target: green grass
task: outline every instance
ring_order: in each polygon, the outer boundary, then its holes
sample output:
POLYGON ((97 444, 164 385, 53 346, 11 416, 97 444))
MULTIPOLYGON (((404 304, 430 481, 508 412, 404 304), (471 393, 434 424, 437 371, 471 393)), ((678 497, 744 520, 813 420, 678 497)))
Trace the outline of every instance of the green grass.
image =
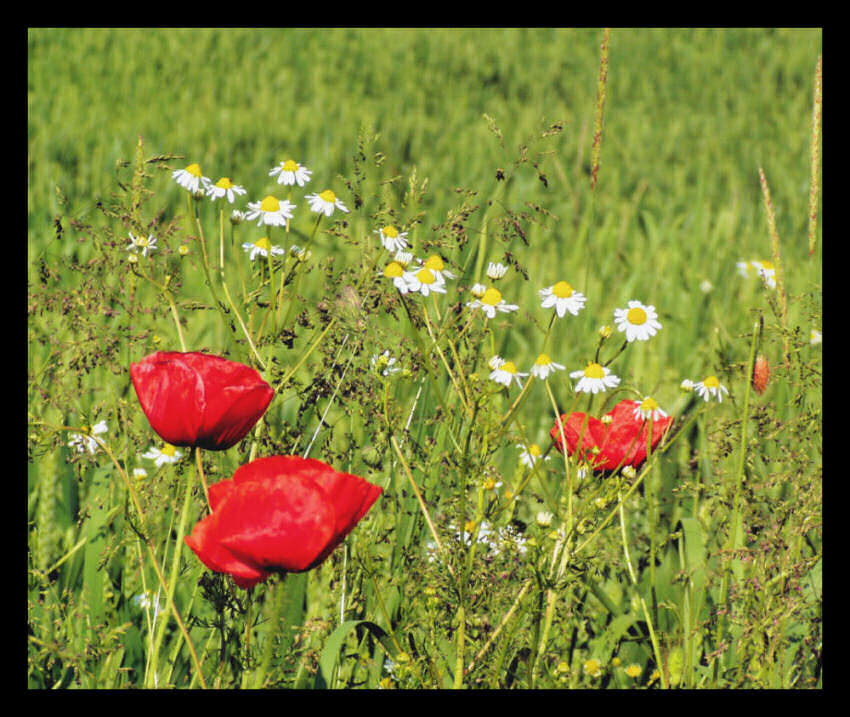
MULTIPOLYGON (((589 187, 601 29, 228 29, 30 29, 28 39, 29 440, 28 444, 29 687, 245 686, 478 687, 821 687, 821 357, 808 332, 821 328, 821 230, 808 254, 813 95, 822 34, 820 30, 611 30, 598 185, 589 187), (170 308, 153 286, 127 268, 128 231, 157 234, 160 248, 141 267, 170 286, 187 347, 259 363, 231 311, 218 311, 208 282, 227 307, 218 271, 218 206, 198 205, 213 270, 209 283, 185 196, 169 172, 196 161, 213 180, 226 174, 249 190, 243 204, 280 190, 268 170, 290 155, 314 170, 310 185, 292 192, 298 208, 290 237, 273 230, 272 243, 305 245, 313 228, 303 194, 332 187, 352 212, 321 223, 308 264, 295 264, 276 331, 263 323, 271 288, 238 245, 266 234, 252 222, 225 230, 226 283, 278 394, 253 438, 226 452, 203 454, 208 480, 226 479, 252 455, 305 452, 384 487, 384 496, 324 566, 243 592, 208 571, 173 538, 204 514, 197 489, 184 508, 192 460, 156 471, 137 456, 156 442, 129 382, 128 364, 155 350, 181 348, 170 308), (585 311, 554 323, 545 351, 573 372, 594 357, 599 327, 632 298, 657 306, 663 329, 649 341, 632 344, 612 365, 625 390, 593 400, 596 416, 622 397, 652 394, 676 420, 676 438, 631 482, 622 475, 567 480, 559 453, 529 475, 518 462, 518 442, 550 447, 551 402, 540 382, 534 382, 508 423, 502 421, 520 390, 495 391, 485 364, 495 352, 527 371, 542 347, 551 313, 540 308, 538 290, 564 278, 588 297, 585 311), (437 301, 406 298, 411 313, 377 272, 387 260, 372 232, 389 221, 407 230, 418 257, 439 252, 459 277, 437 301), (491 260, 512 266, 497 288, 520 310, 458 333, 469 317, 467 290, 491 260), (736 261, 774 255, 758 169, 769 184, 788 301, 737 274, 736 261), (141 606, 137 596, 159 587, 143 534, 149 540, 166 577, 176 570, 175 601, 203 667, 200 673, 172 615, 141 606), (527 551, 468 546, 452 537, 465 522, 521 530, 527 551), (77 454, 67 447, 69 429, 107 420, 112 454, 77 454), (697 402, 679 384, 717 374, 732 394, 722 404, 697 402), (746 388, 754 349, 770 358, 773 376, 763 396, 746 388), (388 347, 408 371, 384 382, 370 370, 370 358, 388 347), (448 563, 432 559, 429 519, 451 551, 448 563), (521 492, 513 502, 483 490, 487 478, 521 492), (129 489, 119 475, 143 464, 149 475, 129 489), (442 332, 433 346, 420 303, 442 332), (555 531, 561 524, 575 527, 564 544, 555 531), (143 522, 129 498, 134 490, 142 503, 143 522), (537 522, 540 510, 553 513, 552 526, 537 522), (429 507, 426 517, 410 477, 429 507)), ((561 372, 549 382, 560 410, 588 408, 561 372)), ((619 348, 616 331, 602 355, 619 348)))

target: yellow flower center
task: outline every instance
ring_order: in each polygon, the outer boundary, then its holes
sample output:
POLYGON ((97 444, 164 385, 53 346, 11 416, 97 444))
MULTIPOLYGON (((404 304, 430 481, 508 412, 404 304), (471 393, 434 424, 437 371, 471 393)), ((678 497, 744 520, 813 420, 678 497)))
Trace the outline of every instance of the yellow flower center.
POLYGON ((394 238, 398 237, 398 231, 393 225, 390 225, 383 227, 382 232, 385 236, 390 238, 394 238))
POLYGON ((431 284, 435 283, 436 279, 435 275, 427 268, 423 268, 416 274, 416 278, 423 284, 431 284))
POLYGON ((715 375, 711 375, 704 379, 703 384, 706 388, 715 388, 713 389, 719 388, 720 384, 718 379, 715 375))
POLYGON ((319 196, 322 200, 328 203, 334 204, 336 201, 336 195, 332 190, 328 189, 321 192, 319 196))
POLYGON ((471 534, 474 530, 476 526, 476 521, 474 520, 470 520, 465 523, 464 527, 466 532, 471 534))
POLYGON ((424 266, 434 271, 441 271, 445 268, 442 260, 440 256, 436 255, 433 255, 424 262, 424 266))
POLYGON ((185 171, 190 174, 196 177, 201 177, 202 173, 199 164, 193 163, 186 167, 185 171))
POLYGON ((531 456, 536 457, 541 457, 541 450, 539 444, 530 444, 528 447, 528 452, 531 456))
POLYGON ((561 298, 569 298, 573 293, 573 289, 570 284, 564 281, 558 281, 552 288, 552 292, 556 297, 561 298))
POLYGON ((652 397, 648 397, 643 400, 640 406, 641 410, 647 412, 654 411, 659 409, 659 405, 652 397))
POLYGON ((165 443, 160 453, 169 457, 174 457, 176 453, 176 447, 170 444, 165 443))
POLYGON ((137 237, 135 243, 139 246, 144 247, 148 247, 150 244, 149 239, 145 237, 137 237))
POLYGON ((271 248, 270 242, 267 237, 263 237, 255 241, 254 246, 267 251, 271 248))
POLYGON ((495 489, 496 485, 496 481, 491 478, 487 478, 484 483, 483 486, 486 490, 491 490, 495 489))
POLYGON ((585 377, 593 379, 600 379, 604 378, 605 374, 604 369, 599 363, 589 363, 584 372, 585 377))
POLYGON ((403 276, 403 267, 398 262, 392 261, 385 267, 384 272, 384 276, 388 278, 395 278, 403 276))
POLYGON ((627 321, 633 325, 639 325, 644 324, 647 320, 647 315, 644 309, 638 307, 629 309, 627 316, 627 321))
POLYGON ((484 293, 481 298, 481 303, 493 306, 498 305, 502 300, 502 294, 496 289, 490 286, 484 293))
POLYGON ((507 372, 511 374, 517 374, 517 369, 514 362, 510 361, 507 361, 498 368, 501 370, 507 372))
POLYGON ((215 186, 222 189, 230 189, 234 187, 234 185, 231 180, 227 177, 222 177, 216 184, 215 186))
POLYGON ((288 159, 283 163, 282 170, 289 172, 295 172, 299 169, 299 165, 293 159, 288 159))
POLYGON ((278 199, 271 195, 267 195, 262 201, 260 207, 261 211, 266 212, 276 212, 280 210, 280 203, 278 199))
POLYGON ((538 357, 535 362, 536 365, 543 366, 549 365, 552 361, 548 355, 542 352, 538 357))
POLYGON ((775 268, 773 263, 769 261, 761 261, 761 266, 763 270, 768 271, 773 271, 775 268))

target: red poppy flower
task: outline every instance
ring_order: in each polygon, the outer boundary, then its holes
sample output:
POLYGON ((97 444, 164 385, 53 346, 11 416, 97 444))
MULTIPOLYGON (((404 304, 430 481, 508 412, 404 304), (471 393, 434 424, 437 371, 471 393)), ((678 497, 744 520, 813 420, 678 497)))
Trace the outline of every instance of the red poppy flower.
POLYGON ((184 538, 187 544, 210 570, 231 574, 238 586, 248 589, 276 572, 303 572, 318 566, 344 540, 381 494, 382 489, 357 476, 338 472, 321 461, 293 456, 275 456, 255 460, 237 469, 232 478, 212 485, 209 490, 212 513, 195 525, 191 535, 184 538))
POLYGON ((249 432, 266 410, 274 395, 274 391, 254 368, 216 356, 197 352, 157 352, 130 366, 131 378, 141 405, 154 431, 167 443, 177 446, 192 446, 213 450, 224 450, 236 444, 249 432))
POLYGON ((613 470, 627 465, 637 468, 646 460, 650 426, 652 422, 652 448, 655 448, 672 423, 671 417, 658 413, 651 423, 641 415, 641 401, 625 400, 619 403, 607 414, 611 420, 607 423, 581 412, 562 415, 563 439, 560 433, 558 423, 551 429, 550 434, 559 451, 563 451, 564 439, 570 456, 578 454, 579 459, 588 461, 595 470, 613 470))

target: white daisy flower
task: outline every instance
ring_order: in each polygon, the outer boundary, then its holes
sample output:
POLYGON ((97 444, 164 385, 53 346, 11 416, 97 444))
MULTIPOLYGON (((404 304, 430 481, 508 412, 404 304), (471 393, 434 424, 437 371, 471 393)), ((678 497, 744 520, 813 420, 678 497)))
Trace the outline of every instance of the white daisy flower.
POLYGON ((736 266, 740 275, 745 278, 750 278, 754 275, 757 270, 756 265, 759 263, 756 261, 740 261, 736 263, 736 266))
POLYGON ((135 254, 139 250, 141 250, 142 256, 147 256, 149 252, 155 250, 157 239, 152 235, 150 235, 146 238, 141 236, 137 237, 130 233, 129 234, 131 242, 127 247, 127 250, 135 254))
POLYGON ((487 289, 485 285, 479 283, 475 283, 469 290, 478 300, 482 298, 487 289))
POLYGON ((611 373, 609 369, 597 363, 590 362, 585 369, 570 373, 570 377, 574 379, 579 379, 575 389, 576 392, 589 392, 594 394, 598 392, 603 392, 610 388, 616 387, 620 382, 620 378, 611 373))
POLYGON ((498 368, 504 364, 506 361, 497 355, 491 358, 488 363, 489 367, 494 370, 498 368))
POLYGON ((409 292, 418 292, 427 297, 431 292, 446 293, 445 282, 438 277, 434 272, 427 268, 423 267, 416 271, 404 272, 404 277, 409 292))
POLYGON ((562 370, 566 369, 563 365, 556 363, 545 353, 541 353, 536 360, 534 365, 531 369, 531 374, 540 379, 545 380, 549 375, 557 370, 562 370))
POLYGON ((406 294, 411 290, 405 274, 404 268, 399 262, 394 260, 388 263, 384 269, 378 274, 383 277, 392 279, 394 285, 402 294, 406 294))
POLYGON ((822 332, 816 329, 812 329, 810 333, 810 345, 817 345, 822 344, 822 332))
POLYGON ((270 251, 272 255, 282 255, 286 253, 282 248, 276 245, 271 245, 267 237, 263 237, 254 242, 247 242, 242 244, 243 250, 249 254, 249 260, 252 261, 258 256, 267 257, 270 251))
POLYGON ((754 261, 752 263, 756 269, 758 274, 766 285, 770 288, 776 288, 776 270, 774 264, 768 261, 762 261, 758 262, 754 261))
POLYGON ((505 313, 518 310, 519 306, 515 305, 507 304, 502 297, 502 295, 497 289, 490 287, 478 298, 471 302, 467 302, 467 306, 473 309, 479 308, 491 319, 495 318, 497 311, 505 313))
POLYGON ((702 281, 699 285, 699 287, 702 293, 707 294, 711 292, 713 288, 712 283, 707 279, 702 281))
POLYGON ((259 218, 258 225, 285 226, 288 219, 292 218, 295 205, 287 200, 281 201, 271 195, 267 195, 261 202, 249 202, 247 206, 249 210, 246 214, 246 219, 251 220, 259 218))
POLYGON ((152 447, 145 453, 141 457, 154 461, 157 468, 165 464, 173 464, 178 462, 182 456, 175 446, 165 443, 162 449, 156 447, 152 447))
POLYGON ((87 451, 91 454, 95 454, 99 447, 98 442, 92 437, 105 433, 108 429, 105 421, 101 421, 87 430, 85 434, 73 433, 70 434, 70 439, 67 445, 73 448, 79 453, 87 451))
POLYGON ((391 356, 389 350, 385 350, 381 355, 373 355, 371 359, 371 368, 385 377, 391 374, 401 371, 401 367, 395 365, 397 361, 396 358, 391 356))
POLYGON ((541 307, 546 308, 554 307, 559 318, 562 318, 568 310, 575 317, 582 309, 586 301, 586 297, 582 294, 574 290, 571 285, 564 281, 560 281, 555 284, 539 291, 539 293, 542 298, 541 307))
POLYGON ((651 397, 647 396, 641 401, 634 401, 635 407, 634 414, 635 420, 649 420, 656 421, 668 415, 661 409, 656 401, 651 397))
POLYGON ((332 190, 326 189, 320 193, 307 195, 306 198, 312 211, 316 213, 324 213, 328 218, 332 215, 335 209, 345 212, 349 211, 332 190))
MULTIPOLYGON (((539 445, 532 443, 527 446, 523 444, 517 444, 517 448, 521 449, 520 462, 527 467, 532 468, 542 455, 542 451, 539 445)), ((549 460, 549 455, 543 460, 549 460)))
POLYGON ((269 172, 269 176, 277 176, 277 180, 279 184, 304 186, 306 182, 310 181, 312 171, 291 159, 287 159, 274 168, 269 172))
POLYGON ((431 256, 423 262, 420 260, 421 266, 429 270, 444 284, 446 279, 455 279, 455 274, 454 273, 445 268, 445 264, 440 256, 435 254, 431 256))
POLYGON ((232 204, 235 200, 236 195, 244 195, 246 191, 243 186, 236 185, 227 177, 223 177, 214 184, 207 185, 207 194, 214 200, 224 197, 232 204))
POLYGON ((397 251, 394 257, 394 261, 400 264, 404 269, 410 264, 413 259, 413 254, 410 252, 397 251))
POLYGON ((509 388, 513 381, 516 381, 517 385, 521 387, 520 377, 526 377, 530 374, 518 372, 518 371, 513 361, 504 361, 488 375, 490 379, 509 388))
POLYGON ((148 476, 147 472, 144 468, 138 467, 133 469, 133 477, 137 480, 142 480, 148 476))
POLYGON ((399 232, 397 228, 392 225, 388 225, 375 231, 379 236, 384 247, 389 251, 399 253, 407 247, 407 232, 399 232))
POLYGON ((487 277, 494 281, 501 279, 507 272, 508 268, 500 263, 489 262, 486 273, 487 277))
POLYGON ((662 326, 657 320, 657 315, 654 305, 644 305, 638 301, 628 301, 628 308, 622 309, 615 309, 614 314, 615 323, 618 329, 626 334, 626 340, 630 342, 637 340, 645 341, 657 333, 662 326))
POLYGON ((209 179, 203 176, 200 166, 196 163, 192 163, 184 169, 173 171, 172 176, 178 184, 186 189, 194 195, 202 191, 202 184, 205 188, 209 183, 209 179))
POLYGON ((230 219, 230 223, 235 226, 240 224, 247 219, 247 212, 240 210, 235 209, 231 212, 230 219))
POLYGON ((727 388, 721 384, 716 376, 710 375, 702 381, 695 383, 693 387, 697 394, 707 402, 713 397, 722 403, 723 393, 728 394, 727 388))
POLYGON ((682 381, 680 385, 680 389, 684 392, 690 392, 694 390, 695 383, 691 380, 686 378, 682 381))

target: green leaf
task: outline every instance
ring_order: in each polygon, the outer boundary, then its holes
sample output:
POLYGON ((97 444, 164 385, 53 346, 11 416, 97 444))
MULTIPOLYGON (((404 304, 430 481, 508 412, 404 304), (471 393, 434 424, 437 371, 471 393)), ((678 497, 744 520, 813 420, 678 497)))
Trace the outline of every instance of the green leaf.
POLYGON ((395 650, 388 633, 374 623, 364 620, 350 620, 341 624, 331 633, 319 658, 319 668, 314 685, 314 689, 328 689, 333 688, 335 670, 338 664, 339 656, 346 639, 354 629, 365 629, 372 633, 390 655, 395 655, 395 650))

